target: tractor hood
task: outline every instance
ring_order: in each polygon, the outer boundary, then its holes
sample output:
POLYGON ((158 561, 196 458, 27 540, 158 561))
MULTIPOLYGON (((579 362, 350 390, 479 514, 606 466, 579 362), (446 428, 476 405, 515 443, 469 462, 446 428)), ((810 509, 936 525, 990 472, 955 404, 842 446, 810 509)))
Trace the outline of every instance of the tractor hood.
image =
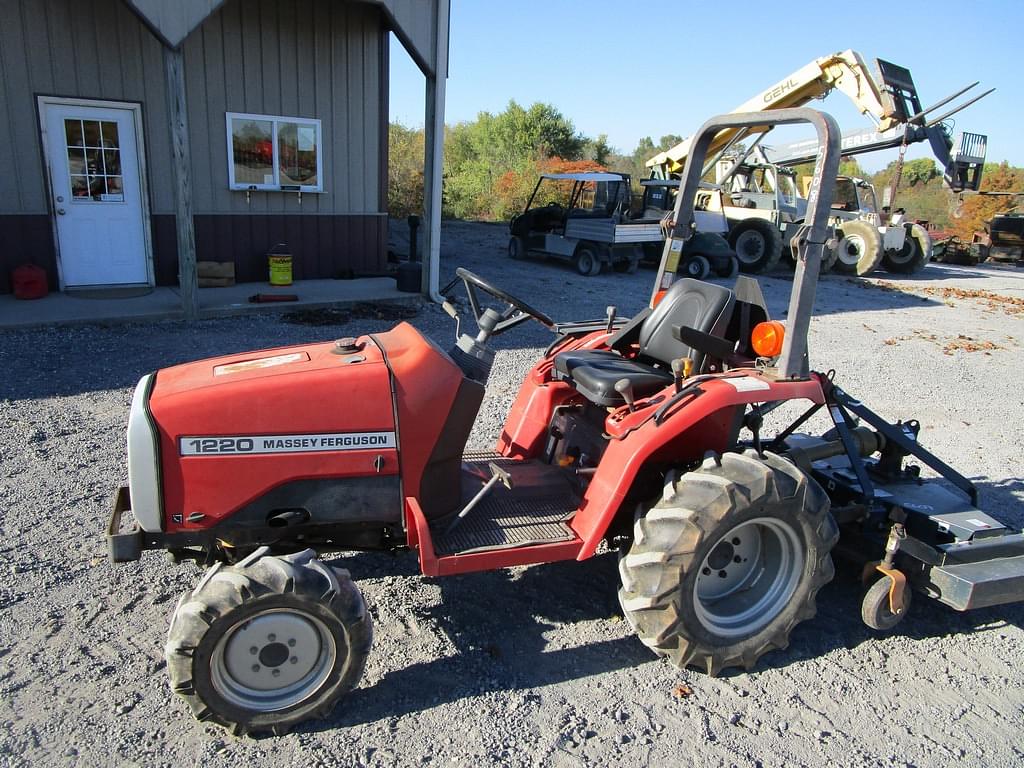
MULTIPOLYGON (((460 458, 482 396, 484 386, 466 379, 450 357, 405 322, 389 331, 336 342, 299 345, 218 357, 166 368, 144 378, 136 391, 129 427, 129 474, 134 511, 146 530, 180 531, 215 526, 236 513, 249 515, 254 503, 272 492, 314 482, 381 483, 399 473, 398 454, 401 446, 403 486, 408 495, 419 495, 422 484, 431 487, 431 500, 446 511, 458 502, 460 458)), ((401 514, 397 490, 391 507, 401 514)))
MULTIPOLYGON (((249 502, 255 493, 301 478, 344 477, 397 472, 397 438, 389 372, 383 353, 368 336, 355 340, 293 346, 206 359, 158 371, 147 404, 159 451, 166 531, 188 526, 189 515, 209 525, 249 502)), ((129 465, 135 460, 129 450, 129 465)))

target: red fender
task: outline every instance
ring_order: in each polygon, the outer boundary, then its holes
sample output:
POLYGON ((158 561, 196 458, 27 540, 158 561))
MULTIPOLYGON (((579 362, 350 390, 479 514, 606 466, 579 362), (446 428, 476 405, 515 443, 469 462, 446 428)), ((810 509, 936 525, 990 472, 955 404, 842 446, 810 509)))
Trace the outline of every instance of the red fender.
POLYGON ((606 431, 612 437, 570 526, 585 543, 577 556, 581 560, 592 556, 622 504, 637 474, 647 462, 666 463, 698 460, 708 451, 723 452, 726 448, 738 408, 747 404, 803 399, 819 404, 825 402, 822 388, 816 379, 804 381, 780 381, 758 371, 733 371, 700 384, 701 394, 685 400, 668 413, 659 426, 652 416, 673 392, 671 386, 655 397, 638 403, 636 413, 622 407, 611 414, 606 421, 606 431))

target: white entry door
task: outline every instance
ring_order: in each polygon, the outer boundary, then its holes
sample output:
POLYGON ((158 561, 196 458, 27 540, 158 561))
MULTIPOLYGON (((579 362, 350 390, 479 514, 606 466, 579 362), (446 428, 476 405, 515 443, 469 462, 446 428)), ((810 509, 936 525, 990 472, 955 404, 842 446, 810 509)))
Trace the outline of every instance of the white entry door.
POLYGON ((144 203, 134 109, 85 106, 75 103, 44 102, 42 106, 47 156, 51 181, 62 285, 67 288, 103 285, 151 285, 151 272, 146 228, 144 222, 144 203))

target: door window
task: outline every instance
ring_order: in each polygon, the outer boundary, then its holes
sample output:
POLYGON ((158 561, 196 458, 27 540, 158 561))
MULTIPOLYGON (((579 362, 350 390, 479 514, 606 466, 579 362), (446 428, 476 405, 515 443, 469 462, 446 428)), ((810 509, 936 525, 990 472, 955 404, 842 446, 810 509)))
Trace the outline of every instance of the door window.
POLYGON ((124 202, 118 127, 116 122, 103 120, 66 118, 64 122, 71 194, 73 202, 124 202))

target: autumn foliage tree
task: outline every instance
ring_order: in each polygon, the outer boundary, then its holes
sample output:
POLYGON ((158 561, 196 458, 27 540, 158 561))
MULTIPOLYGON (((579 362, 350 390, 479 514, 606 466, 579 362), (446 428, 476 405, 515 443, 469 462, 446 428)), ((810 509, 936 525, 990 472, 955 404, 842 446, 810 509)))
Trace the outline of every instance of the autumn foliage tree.
MULTIPOLYGON (((1020 205, 1024 200, 1024 196, 1008 195, 965 195, 963 202, 954 215, 952 227, 956 235, 966 242, 970 242, 974 232, 983 230, 986 224, 993 216, 1010 210, 1020 205)), ((1006 161, 999 164, 985 164, 981 186, 982 191, 1007 193, 1024 192, 1024 169, 1010 166, 1006 161)))

